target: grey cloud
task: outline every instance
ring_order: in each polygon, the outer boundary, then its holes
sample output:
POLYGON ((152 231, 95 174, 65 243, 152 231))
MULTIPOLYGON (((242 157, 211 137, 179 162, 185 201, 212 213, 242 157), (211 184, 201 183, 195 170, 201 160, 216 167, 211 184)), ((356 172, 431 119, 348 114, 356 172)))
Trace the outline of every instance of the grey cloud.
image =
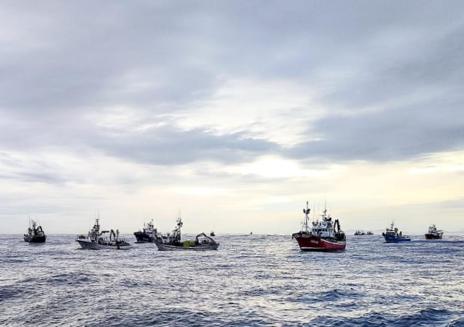
MULTIPOLYGON (((12 109, 50 114, 58 111, 87 110, 114 104, 130 104, 154 107, 165 101, 178 102, 213 86, 216 77, 203 68, 201 59, 197 64, 194 59, 204 57, 200 47, 189 45, 188 26, 184 22, 189 19, 180 13, 175 20, 176 8, 170 5, 140 3, 140 6, 126 6, 107 2, 96 6, 91 2, 74 3, 46 2, 29 6, 9 4, 5 11, 14 17, 28 19, 20 24, 12 24, 12 28, 20 30, 21 38, 13 41, 0 39, 0 43, 6 50, 1 53, 0 66, 0 106, 12 109)), ((4 31, 9 32, 6 25, 4 31)))
POLYGON ((0 152, 0 167, 1 171, 0 176, 0 180, 7 180, 18 181, 26 183, 63 184, 71 180, 62 175, 52 164, 36 159, 25 160, 10 155, 4 152, 0 152))
POLYGON ((11 180, 25 182, 29 183, 34 182, 44 183, 49 184, 63 184, 68 180, 59 176, 58 177, 56 172, 51 173, 34 172, 28 171, 24 171, 20 172, 8 174, 0 174, 0 180, 11 180))
MULTIPOLYGON (((96 125, 89 121, 77 119, 64 125, 50 121, 37 123, 28 121, 21 124, 13 120, 13 124, 7 121, 0 126, 3 130, 0 141, 3 147, 12 150, 19 148, 26 150, 45 150, 55 149, 91 155, 94 150, 129 161, 158 165, 175 165, 198 161, 215 161, 227 163, 242 162, 257 156, 279 151, 279 146, 266 140, 248 137, 245 133, 216 134, 208 130, 198 129, 184 130, 172 125, 148 128, 141 131, 133 131, 116 128, 107 128, 96 125)), ((15 158, 3 158, 3 161, 15 162, 15 158)), ((160 122, 158 119, 152 122, 160 122)))
POLYGON ((102 133, 96 141, 95 146, 112 155, 129 160, 145 163, 167 165, 183 164, 196 161, 212 160, 227 163, 239 162, 251 159, 256 156, 278 150, 276 145, 265 140, 253 139, 239 133, 220 135, 216 135, 204 130, 180 130, 172 126, 167 127, 151 129, 142 133, 121 133, 116 134, 102 133))
MULTIPOLYGON (((370 56, 363 56, 367 61, 361 64, 353 64, 357 69, 351 74, 343 76, 344 81, 340 81, 325 95, 324 102, 346 110, 356 110, 360 108, 380 106, 385 102, 397 99, 420 95, 427 98, 431 91, 439 93, 441 97, 446 94, 444 98, 461 94, 461 86, 464 82, 464 67, 463 63, 464 51, 464 42, 462 38, 464 31, 464 18, 456 26, 444 28, 441 34, 431 29, 429 36, 426 30, 417 39, 409 41, 406 37, 399 48, 386 49, 385 53, 381 53, 382 47, 378 48, 375 53, 370 56)), ((369 44, 365 50, 370 53, 369 44)), ((397 36, 401 39, 401 30, 397 36)))
MULTIPOLYGON (((227 162, 248 160, 261 154, 278 153, 296 158, 330 158, 340 160, 398 160, 421 154, 462 147, 462 118, 460 92, 464 74, 462 61, 464 14, 462 1, 450 1, 446 4, 417 1, 394 3, 390 1, 361 2, 293 1, 289 3, 278 1, 209 2, 199 1, 64 2, 60 1, 6 1, 1 4, 2 32, 0 36, 0 124, 0 147, 28 150, 34 148, 59 147, 76 151, 96 150, 129 160, 158 164, 173 164, 204 160, 227 162), (138 133, 127 132, 111 133, 81 118, 86 113, 98 112, 112 106, 130 106, 141 112, 168 114, 177 109, 187 110, 195 103, 207 99, 227 78, 250 78, 261 79, 291 79, 312 91, 319 90, 321 104, 344 114, 338 117, 335 113, 313 125, 307 137, 315 131, 323 140, 298 145, 286 152, 270 141, 249 138, 246 133, 219 135, 200 129, 185 131, 174 126, 138 133), (346 116, 366 107, 384 107, 385 101, 403 102, 379 112, 346 116), (420 107, 406 106, 408 95, 415 93, 423 101, 420 107), (430 100, 431 88, 438 94, 430 100)), ((225 119, 234 112, 224 112, 225 119)))
POLYGON ((458 150, 464 148, 464 116, 460 105, 464 99, 460 97, 453 100, 431 103, 422 103, 413 107, 404 107, 355 115, 345 116, 335 115, 324 118, 317 122, 311 132, 318 135, 317 139, 300 144, 287 151, 290 156, 302 159, 353 160, 388 161, 405 160, 432 153, 449 150, 458 150))
MULTIPOLYGON (((156 2, 138 1, 124 3, 83 1, 77 2, 48 1, 34 4, 13 1, 3 4, 5 15, 17 18, 4 22, 3 33, 19 34, 13 39, 0 40, 0 44, 4 50, 0 55, 0 106, 22 110, 81 110, 115 104, 133 104, 154 110, 164 103, 171 110, 211 94, 221 82, 223 76, 258 76, 262 78, 297 78, 312 88, 329 83, 323 75, 332 69, 358 66, 362 70, 365 56, 369 54, 369 41, 379 37, 384 30, 395 27, 399 38, 403 30, 419 30, 427 38, 431 23, 438 32, 462 17, 459 10, 448 9, 440 4, 415 2, 393 5, 389 2, 362 3, 293 1, 291 5, 277 1, 252 1, 224 3, 160 1, 156 2)), ((380 73, 391 57, 402 56, 402 48, 384 57, 380 57, 376 67, 368 66, 363 68, 380 73)), ((344 97, 344 86, 353 84, 349 82, 344 85, 337 84, 335 90, 329 87, 328 93, 348 100, 353 96, 344 97)))

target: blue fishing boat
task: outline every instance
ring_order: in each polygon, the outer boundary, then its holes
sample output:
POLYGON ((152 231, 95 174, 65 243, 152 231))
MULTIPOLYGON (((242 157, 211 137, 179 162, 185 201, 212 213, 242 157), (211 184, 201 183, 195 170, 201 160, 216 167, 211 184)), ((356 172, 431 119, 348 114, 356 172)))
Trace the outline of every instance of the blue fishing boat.
POLYGON ((395 243, 411 241, 410 237, 406 235, 405 235, 395 227, 393 221, 390 227, 385 230, 387 231, 381 234, 384 236, 386 244, 387 243, 395 243))

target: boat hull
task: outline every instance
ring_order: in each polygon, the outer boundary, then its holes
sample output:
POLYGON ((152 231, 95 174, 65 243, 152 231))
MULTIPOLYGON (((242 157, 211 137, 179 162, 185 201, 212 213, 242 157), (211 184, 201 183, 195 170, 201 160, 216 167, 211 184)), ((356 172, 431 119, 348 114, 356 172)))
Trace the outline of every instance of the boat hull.
POLYGON ((24 237, 24 241, 30 243, 45 243, 46 241, 46 235, 40 236, 34 236, 26 235, 25 233, 24 237))
POLYGON ((393 237, 386 235, 384 235, 385 241, 387 243, 395 243, 408 242, 412 240, 408 237, 393 237))
POLYGON ((82 249, 95 250, 105 249, 124 250, 130 249, 132 247, 128 244, 99 244, 99 243, 87 240, 83 240, 77 239, 79 240, 75 240, 78 242, 82 249))
POLYGON ((425 233, 425 238, 428 240, 438 239, 442 239, 442 234, 431 234, 427 233, 426 235, 425 233))
POLYGON ((137 244, 138 243, 153 243, 155 239, 154 237, 147 234, 143 232, 137 231, 139 232, 134 232, 134 236, 135 236, 137 244))
POLYGON ((297 241, 299 246, 302 251, 323 251, 327 252, 336 251, 344 251, 346 247, 346 241, 340 241, 333 239, 327 239, 312 235, 297 233, 292 235, 297 241))
POLYGON ((217 250, 219 246, 219 243, 213 244, 203 244, 192 246, 174 245, 166 244, 158 242, 154 242, 157 247, 159 251, 202 251, 217 250))

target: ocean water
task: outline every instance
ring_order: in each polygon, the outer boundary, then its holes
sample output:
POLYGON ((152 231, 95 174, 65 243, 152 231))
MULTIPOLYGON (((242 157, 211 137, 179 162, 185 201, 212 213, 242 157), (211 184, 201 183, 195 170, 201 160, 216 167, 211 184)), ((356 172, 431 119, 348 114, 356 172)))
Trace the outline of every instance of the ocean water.
POLYGON ((50 235, 46 244, 33 246, 23 242, 20 235, 1 235, 0 240, 0 326, 308 326, 464 326, 464 238, 450 237, 441 241, 426 241, 417 236, 417 241, 400 244, 385 244, 380 236, 348 237, 347 251, 339 253, 322 253, 300 252, 295 241, 289 236, 216 236, 221 245, 217 252, 157 252, 153 244, 137 244, 129 251, 100 250, 96 251, 80 250, 73 236, 50 235))

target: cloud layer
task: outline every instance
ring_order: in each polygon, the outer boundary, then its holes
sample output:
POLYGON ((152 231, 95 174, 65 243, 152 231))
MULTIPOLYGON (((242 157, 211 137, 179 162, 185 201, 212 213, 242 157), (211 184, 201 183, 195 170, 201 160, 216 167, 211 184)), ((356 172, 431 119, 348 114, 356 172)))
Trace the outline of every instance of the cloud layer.
MULTIPOLYGON (((185 177, 194 174, 209 186, 227 181, 232 188, 243 190, 247 184, 268 176, 287 176, 290 180, 281 188, 294 187, 291 175, 278 170, 292 169, 308 179, 323 167, 349 166, 361 162, 377 165, 390 162, 408 164, 441 154, 464 151, 464 119, 462 88, 464 81, 464 4, 458 0, 439 3, 378 1, 374 2, 266 1, 207 2, 201 1, 143 1, 119 2, 5 1, 0 6, 0 130, 0 179, 19 193, 24 183, 49 184, 55 187, 87 186, 107 182, 113 186, 129 179, 141 193, 146 180, 158 180, 153 172, 171 170, 168 183, 178 185, 193 182, 185 177), (103 172, 105 182, 91 177, 92 164, 103 172), (140 173, 129 177, 123 171, 125 166, 140 173), (250 171, 266 165, 270 167, 254 175, 250 171), (101 161, 83 164, 82 158, 101 161)), ((452 194, 450 203, 460 196, 452 194)))

